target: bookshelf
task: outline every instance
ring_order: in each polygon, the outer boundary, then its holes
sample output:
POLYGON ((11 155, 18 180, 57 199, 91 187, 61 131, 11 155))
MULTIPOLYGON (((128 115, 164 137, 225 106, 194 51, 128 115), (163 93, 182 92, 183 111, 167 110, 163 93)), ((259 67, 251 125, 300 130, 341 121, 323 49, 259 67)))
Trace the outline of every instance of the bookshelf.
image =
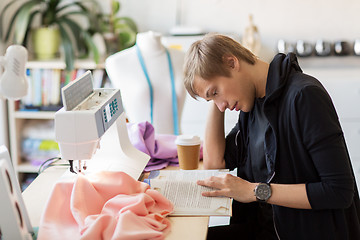
MULTIPOLYGON (((43 111, 41 107, 29 109, 24 107, 24 104, 29 102, 29 96, 19 101, 8 101, 8 125, 10 149, 10 153, 13 163, 14 168, 18 176, 21 186, 26 178, 36 176, 39 166, 31 162, 23 156, 23 139, 24 129, 30 121, 41 124, 51 122, 53 122, 56 111, 43 111)), ((61 60, 52 60, 48 61, 29 61, 26 66, 28 71, 52 71, 50 70, 64 71, 65 67, 65 63, 61 60)), ((107 79, 104 63, 97 64, 91 60, 77 60, 75 63, 75 71, 68 74, 72 75, 72 81, 77 75, 73 73, 80 69, 85 70, 92 70, 103 71, 103 82, 107 79)), ((52 81, 52 75, 43 75, 43 79, 52 81)), ((60 97, 60 91, 61 85, 58 84, 58 93, 60 97)), ((29 81, 30 85, 34 79, 29 76, 30 80, 29 81)), ((61 102, 59 101, 57 105, 61 108, 61 102)), ((42 91, 46 91, 41 85, 42 91)), ((55 157, 57 156, 50 156, 47 158, 55 157)), ((34 88, 33 84, 30 88, 34 88)))

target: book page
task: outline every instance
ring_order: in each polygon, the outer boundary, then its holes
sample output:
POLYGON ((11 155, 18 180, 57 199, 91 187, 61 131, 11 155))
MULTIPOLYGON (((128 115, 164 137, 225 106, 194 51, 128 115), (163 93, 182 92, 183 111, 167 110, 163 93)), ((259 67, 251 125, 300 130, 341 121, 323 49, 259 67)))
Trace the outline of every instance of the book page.
POLYGON ((196 181, 200 179, 205 179, 211 176, 228 173, 228 170, 166 170, 162 171, 157 171, 149 177, 156 177, 150 180, 150 187, 158 191, 171 201, 174 205, 174 212, 170 215, 203 215, 210 216, 214 215, 231 216, 231 205, 232 199, 225 197, 205 197, 200 194, 205 191, 210 191, 213 189, 206 187, 197 185, 196 181))

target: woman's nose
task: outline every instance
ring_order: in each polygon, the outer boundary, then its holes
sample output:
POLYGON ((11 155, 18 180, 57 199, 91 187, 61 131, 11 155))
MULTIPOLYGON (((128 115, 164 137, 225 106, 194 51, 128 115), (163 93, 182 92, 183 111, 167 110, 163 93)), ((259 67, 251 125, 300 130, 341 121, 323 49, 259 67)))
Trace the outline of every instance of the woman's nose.
POLYGON ((219 101, 215 101, 215 103, 220 111, 223 112, 226 110, 227 105, 225 101, 221 101, 217 100, 219 101))

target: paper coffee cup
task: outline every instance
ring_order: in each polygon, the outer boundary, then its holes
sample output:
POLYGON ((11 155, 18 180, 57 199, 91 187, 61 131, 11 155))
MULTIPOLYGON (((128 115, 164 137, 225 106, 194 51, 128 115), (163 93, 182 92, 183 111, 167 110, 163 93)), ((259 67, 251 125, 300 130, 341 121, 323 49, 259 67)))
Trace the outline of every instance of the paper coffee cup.
POLYGON ((177 150, 179 162, 180 169, 187 170, 197 169, 199 165, 200 146, 201 142, 200 138, 198 136, 188 135, 180 135, 176 138, 175 143, 177 146, 177 150))

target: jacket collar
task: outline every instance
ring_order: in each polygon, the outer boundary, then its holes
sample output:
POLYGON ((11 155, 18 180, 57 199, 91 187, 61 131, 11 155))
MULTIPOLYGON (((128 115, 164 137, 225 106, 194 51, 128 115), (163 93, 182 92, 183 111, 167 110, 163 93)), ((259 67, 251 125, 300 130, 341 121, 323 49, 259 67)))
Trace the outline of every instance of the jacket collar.
POLYGON ((290 53, 286 55, 282 53, 280 53, 275 56, 273 60, 270 64, 267 78, 266 91, 266 97, 265 101, 269 102, 277 98, 281 93, 283 88, 286 84, 288 78, 293 69, 302 72, 302 71, 298 63, 296 55, 294 53, 290 53))

